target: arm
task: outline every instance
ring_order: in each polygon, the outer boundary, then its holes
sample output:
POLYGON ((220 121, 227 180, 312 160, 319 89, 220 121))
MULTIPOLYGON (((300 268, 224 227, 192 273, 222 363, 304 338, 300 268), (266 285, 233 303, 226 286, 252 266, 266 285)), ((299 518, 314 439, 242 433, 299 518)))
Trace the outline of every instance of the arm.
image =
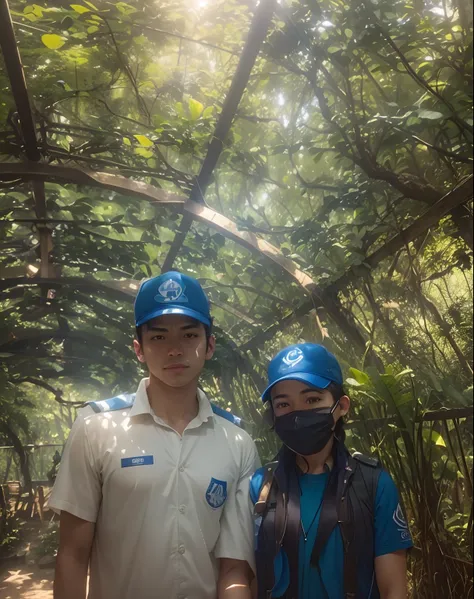
POLYGON ((238 436, 243 438, 237 447, 241 452, 239 477, 227 499, 222 512, 220 534, 214 552, 215 557, 220 559, 220 574, 218 584, 219 592, 218 599, 251 599, 250 586, 255 568, 253 507, 249 498, 249 486, 251 477, 260 464, 255 445, 248 435, 241 431, 238 436))
POLYGON ((224 558, 220 560, 220 568, 218 584, 218 599, 252 599, 250 587, 253 574, 251 569, 246 561, 224 558))
POLYGON ((381 599, 407 599, 407 579, 406 550, 400 550, 393 553, 380 556, 375 559, 375 571, 377 583, 381 595, 381 599))
POLYGON ((393 481, 387 472, 383 471, 380 477, 377 490, 375 516, 375 555, 374 568, 378 586, 380 591, 381 599, 407 599, 407 577, 406 556, 407 550, 412 547, 412 541, 407 522, 399 501, 399 494, 393 481))
POLYGON ((95 528, 95 524, 77 517, 62 510, 60 522, 60 536, 59 547, 56 564, 56 569, 54 585, 54 599, 85 599, 88 568, 95 528))

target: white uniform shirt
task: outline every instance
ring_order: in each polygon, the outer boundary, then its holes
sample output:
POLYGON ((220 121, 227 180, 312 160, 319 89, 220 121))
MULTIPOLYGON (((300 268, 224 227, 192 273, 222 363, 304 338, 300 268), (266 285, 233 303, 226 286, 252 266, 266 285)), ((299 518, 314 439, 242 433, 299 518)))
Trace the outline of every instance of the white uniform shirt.
POLYGON ((215 415, 204 393, 198 392, 199 412, 181 436, 154 414, 148 402, 145 378, 140 384, 133 407, 124 410, 95 413, 90 406, 81 410, 69 435, 49 505, 54 511, 66 510, 77 517, 97 523, 91 558, 89 599, 215 599, 219 557, 246 560, 254 569, 253 520, 249 502, 249 479, 260 465, 255 445, 247 433, 222 417, 215 415))

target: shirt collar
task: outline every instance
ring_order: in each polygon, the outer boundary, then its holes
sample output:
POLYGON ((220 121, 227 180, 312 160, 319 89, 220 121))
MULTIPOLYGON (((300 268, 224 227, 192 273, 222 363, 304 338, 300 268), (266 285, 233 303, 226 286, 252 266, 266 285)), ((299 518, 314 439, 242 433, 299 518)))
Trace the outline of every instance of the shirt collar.
MULTIPOLYGON (((136 392, 135 400, 130 412, 129 417, 133 417, 139 415, 148 414, 156 418, 150 405, 147 393, 149 378, 144 378, 141 381, 136 392)), ((212 407, 209 400, 206 395, 201 389, 197 389, 198 409, 198 414, 188 426, 188 428, 196 428, 202 424, 215 416, 212 410, 212 407)))
POLYGON ((129 417, 145 414, 153 415, 153 413, 148 399, 147 390, 148 383, 149 379, 145 378, 140 381, 140 383, 136 392, 135 400, 130 412, 129 417))

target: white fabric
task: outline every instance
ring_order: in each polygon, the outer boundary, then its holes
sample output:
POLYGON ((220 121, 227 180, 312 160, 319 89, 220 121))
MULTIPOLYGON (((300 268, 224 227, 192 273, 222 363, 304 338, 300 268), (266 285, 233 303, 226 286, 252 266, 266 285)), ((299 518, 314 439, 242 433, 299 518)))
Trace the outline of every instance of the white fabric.
POLYGON ((147 378, 140 382, 134 405, 126 410, 96 413, 89 406, 81 410, 74 424, 62 458, 58 476, 48 505, 57 511, 65 510, 83 519, 97 523, 91 559, 89 599, 215 599, 219 557, 246 560, 254 569, 253 520, 248 500, 250 477, 260 465, 255 445, 247 433, 221 417, 214 415, 205 394, 199 391, 199 414, 186 428, 182 437, 152 413, 146 392, 147 378), (223 498, 223 483, 227 484, 227 498, 222 507, 216 507, 223 498), (130 460, 144 457, 151 465, 134 465, 144 460, 130 460))

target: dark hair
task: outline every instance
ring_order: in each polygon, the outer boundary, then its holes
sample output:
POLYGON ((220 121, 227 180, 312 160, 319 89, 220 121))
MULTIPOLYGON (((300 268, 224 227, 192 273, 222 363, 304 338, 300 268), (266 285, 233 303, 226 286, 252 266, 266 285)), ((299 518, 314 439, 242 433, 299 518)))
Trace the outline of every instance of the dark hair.
MULTIPOLYGON (((327 389, 332 395, 335 402, 339 401, 346 394, 344 389, 342 385, 332 382, 331 382, 327 389)), ((346 435, 344 428, 344 420, 342 416, 337 422, 334 431, 334 435, 336 439, 342 443, 344 443, 346 435)))
MULTIPOLYGON (((207 349, 209 345, 209 340, 212 335, 213 324, 213 320, 212 318, 210 326, 205 325, 196 319, 191 318, 195 323, 202 324, 204 328, 206 337, 207 349)), ((143 338, 143 332, 145 327, 147 327, 147 323, 140 326, 135 328, 136 335, 136 339, 142 344, 143 338)))

